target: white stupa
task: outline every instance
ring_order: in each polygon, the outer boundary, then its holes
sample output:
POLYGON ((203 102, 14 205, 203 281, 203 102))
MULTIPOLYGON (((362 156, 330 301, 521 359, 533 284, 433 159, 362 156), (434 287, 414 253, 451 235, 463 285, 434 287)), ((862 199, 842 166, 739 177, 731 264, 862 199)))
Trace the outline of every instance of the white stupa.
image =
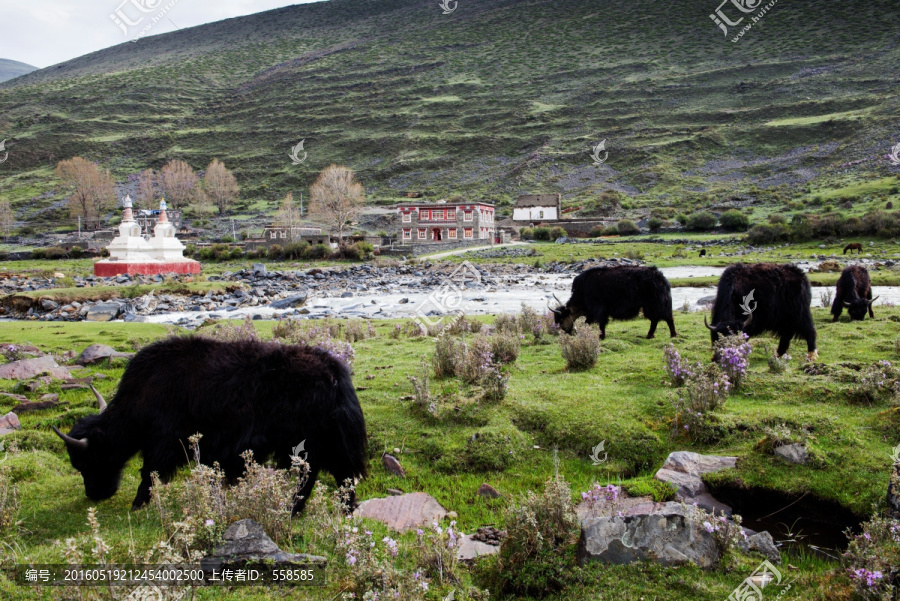
POLYGON ((154 235, 148 242, 141 234, 141 227, 134 221, 130 196, 126 196, 123 202, 124 211, 122 221, 119 226, 119 234, 108 246, 109 258, 94 263, 94 275, 105 277, 123 274, 133 274, 152 275, 168 273, 176 273, 187 274, 200 272, 200 262, 183 257, 184 246, 175 236, 175 228, 168 220, 165 200, 161 200, 159 217, 154 229, 154 235))

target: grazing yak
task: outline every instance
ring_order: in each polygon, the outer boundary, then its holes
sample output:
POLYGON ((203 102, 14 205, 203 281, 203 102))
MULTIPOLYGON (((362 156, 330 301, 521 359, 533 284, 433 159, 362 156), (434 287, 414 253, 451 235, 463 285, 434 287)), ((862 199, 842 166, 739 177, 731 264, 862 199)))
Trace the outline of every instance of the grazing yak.
POLYGON ((843 254, 845 254, 850 251, 856 250, 859 255, 863 249, 862 243, 851 243, 844 247, 843 254))
POLYGON ((833 322, 837 322, 845 305, 852 320, 863 320, 867 311, 870 317, 874 318, 872 304, 878 297, 872 298, 872 294, 869 274, 866 267, 858 265, 845 267, 838 281, 836 288, 836 295, 831 308, 831 312, 833 316, 833 322))
POLYGON ((701 249, 699 252, 699 257, 704 257, 707 255, 707 251, 705 249, 701 249))
POLYGON ((199 459, 210 466, 217 461, 231 482, 243 474, 245 466, 240 454, 249 449, 260 462, 273 455, 281 469, 290 467, 293 450, 304 441, 310 472, 295 501, 293 513, 301 512, 321 469, 331 473, 339 484, 365 476, 367 438, 364 417, 346 364, 322 350, 301 345, 284 345, 254 341, 225 342, 199 336, 174 337, 147 346, 131 360, 108 407, 99 394, 101 413, 80 419, 67 435, 53 428, 66 444, 72 465, 83 477, 87 497, 98 502, 116 493, 124 464, 135 454, 142 453, 141 482, 133 502, 133 510, 150 501, 151 472, 157 472, 164 482, 169 480, 178 466, 187 463, 188 437, 200 432, 199 459))
POLYGON ((725 269, 718 284, 716 297, 712 312, 712 326, 704 320, 705 325, 710 331, 713 344, 722 336, 741 331, 752 337, 767 331, 779 335, 778 356, 785 355, 794 337, 806 340, 809 360, 814 360, 818 355, 816 341, 817 335, 810 310, 811 298, 811 288, 807 277, 802 270, 792 265, 779 265, 768 263, 750 265, 739 263, 725 269))
POLYGON ((653 339, 659 320, 668 323, 671 338, 676 336, 672 310, 671 288, 668 281, 657 268, 634 266, 594 267, 581 273, 573 280, 571 297, 565 305, 552 309, 556 324, 565 332, 571 334, 576 320, 583 316, 589 324, 597 323, 600 327, 600 339, 604 339, 606 327, 610 318, 619 319, 633 319, 643 310, 644 317, 652 322, 647 337, 653 339))

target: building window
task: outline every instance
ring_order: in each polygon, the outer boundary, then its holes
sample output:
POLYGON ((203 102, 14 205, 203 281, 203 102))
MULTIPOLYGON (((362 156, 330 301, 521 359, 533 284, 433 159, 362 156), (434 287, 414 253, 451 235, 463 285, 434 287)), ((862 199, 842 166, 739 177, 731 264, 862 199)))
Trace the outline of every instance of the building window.
POLYGON ((286 238, 286 232, 287 231, 284 230, 280 231, 280 238, 286 238))
POLYGON ((448 231, 448 238, 451 239, 457 239, 457 229, 453 228, 449 228, 448 231))
POLYGON ((545 211, 541 210, 539 212, 539 218, 542 219, 544 218, 544 212, 545 211))
POLYGON ((420 210, 419 215, 419 216, 420 221, 425 221, 429 220, 430 216, 430 212, 427 210, 420 210))
POLYGON ((411 222, 411 214, 412 213, 404 212, 402 216, 402 221, 405 222, 411 222))
POLYGON ((465 211, 464 214, 464 220, 467 221, 472 221, 473 219, 473 212, 471 211, 465 211))
POLYGON ((418 238, 421 239, 426 239, 426 234, 427 230, 423 228, 419 229, 418 230, 418 238))
POLYGON ((270 236, 271 239, 276 239, 277 237, 277 232, 273 231, 271 231, 270 236))
POLYGON ((473 238, 473 228, 465 228, 464 231, 464 238, 469 239, 473 238))
POLYGON ((402 237, 406 240, 411 239, 411 229, 403 229, 402 233, 402 237))
POLYGON ((433 210, 432 212, 432 216, 434 220, 443 220, 444 218, 444 210, 433 210))
POLYGON ((451 220, 455 220, 456 218, 456 210, 455 208, 453 209, 447 209, 446 214, 446 219, 451 220))

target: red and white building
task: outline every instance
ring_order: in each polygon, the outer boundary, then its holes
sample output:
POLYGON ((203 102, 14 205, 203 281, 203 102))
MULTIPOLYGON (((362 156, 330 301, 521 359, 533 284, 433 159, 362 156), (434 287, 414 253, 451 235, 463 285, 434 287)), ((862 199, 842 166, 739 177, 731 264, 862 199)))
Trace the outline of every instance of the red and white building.
POLYGON ((399 206, 400 223, 399 243, 406 244, 440 243, 481 240, 487 242, 492 241, 495 235, 495 208, 493 204, 481 202, 440 202, 436 203, 404 203, 399 206))

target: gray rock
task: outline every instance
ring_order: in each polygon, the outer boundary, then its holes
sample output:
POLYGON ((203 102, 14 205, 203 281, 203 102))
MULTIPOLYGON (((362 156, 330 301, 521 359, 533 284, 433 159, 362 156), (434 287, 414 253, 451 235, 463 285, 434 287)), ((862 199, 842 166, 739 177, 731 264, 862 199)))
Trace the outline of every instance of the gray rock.
POLYGON ((0 419, 0 427, 16 430, 21 429, 21 425, 18 416, 14 412, 9 412, 0 419))
POLYGON ((774 454, 778 457, 792 464, 799 465, 805 465, 809 459, 809 455, 807 450, 803 444, 799 443, 791 443, 793 444, 784 445, 774 448, 774 454))
POLYGON ((269 306, 274 309, 286 309, 301 306, 306 303, 308 296, 305 292, 300 294, 296 295, 270 303, 269 306))
POLYGON ((104 322, 116 319, 122 311, 123 305, 116 302, 106 302, 97 304, 89 308, 85 318, 87 321, 100 322, 104 322))
POLYGON ((243 519, 231 524, 225 532, 223 543, 214 550, 212 554, 201 559, 200 566, 206 573, 226 567, 233 568, 248 564, 271 563, 273 567, 288 566, 324 566, 328 563, 326 557, 288 553, 280 549, 265 532, 260 524, 250 519, 243 519))
POLYGON ((355 295, 351 292, 348 291, 341 294, 341 298, 350 298, 354 296, 355 295))
POLYGON ((268 275, 267 267, 263 264, 258 263, 254 263, 252 266, 252 272, 254 276, 264 276, 268 275))
POLYGON ((588 518, 583 521, 578 553, 579 562, 598 561, 615 564, 626 564, 638 561, 654 561, 662 565, 671 566, 693 563, 703 568, 713 567, 722 557, 713 535, 692 517, 689 509, 680 503, 671 502, 655 506, 652 511, 635 515, 588 518))
POLYGON ((491 545, 481 541, 473 539, 471 535, 464 535, 459 542, 457 550, 457 558, 462 561, 471 561, 484 556, 493 555, 499 553, 500 546, 491 545))
POLYGON ((704 296, 697 300, 696 304, 701 306, 706 305, 710 305, 714 304, 715 300, 715 296, 714 295, 710 296, 704 296))
POLYGON ((49 299, 42 299, 41 304, 42 308, 46 311, 52 311, 58 308, 59 304, 49 299))
POLYGON ((52 378, 66 380, 71 379, 71 374, 67 369, 58 365, 52 357, 45 356, 36 358, 19 360, 0 366, 0 379, 27 380, 34 378, 48 372, 52 378))
POLYGON ((398 460, 390 454, 384 454, 382 457, 383 464, 387 471, 393 475, 398 476, 402 478, 406 476, 405 472, 398 460))
POLYGON ((416 492, 397 496, 371 499, 361 502, 355 512, 360 517, 378 520, 392 528, 402 532, 417 528, 423 525, 442 520, 447 515, 447 511, 432 496, 422 492, 416 492))
POLYGON ((768 560, 777 565, 781 565, 781 557, 773 538, 769 532, 765 531, 750 535, 747 539, 739 541, 737 545, 739 549, 745 553, 755 551, 764 555, 768 560))
POLYGON ((117 351, 111 347, 100 344, 94 344, 84 349, 79 356, 74 362, 79 365, 89 365, 107 359, 119 357, 129 358, 133 357, 134 353, 122 353, 117 351))
POLYGON ((703 474, 736 467, 736 457, 715 456, 683 451, 678 451, 670 454, 663 466, 656 474, 656 479, 673 484, 677 487, 676 500, 688 503, 695 503, 700 507, 714 513, 731 515, 731 508, 721 503, 711 496, 701 478, 703 474))
POLYGON ((398 304, 407 304, 410 302, 409 298, 401 298, 398 302, 398 304))

